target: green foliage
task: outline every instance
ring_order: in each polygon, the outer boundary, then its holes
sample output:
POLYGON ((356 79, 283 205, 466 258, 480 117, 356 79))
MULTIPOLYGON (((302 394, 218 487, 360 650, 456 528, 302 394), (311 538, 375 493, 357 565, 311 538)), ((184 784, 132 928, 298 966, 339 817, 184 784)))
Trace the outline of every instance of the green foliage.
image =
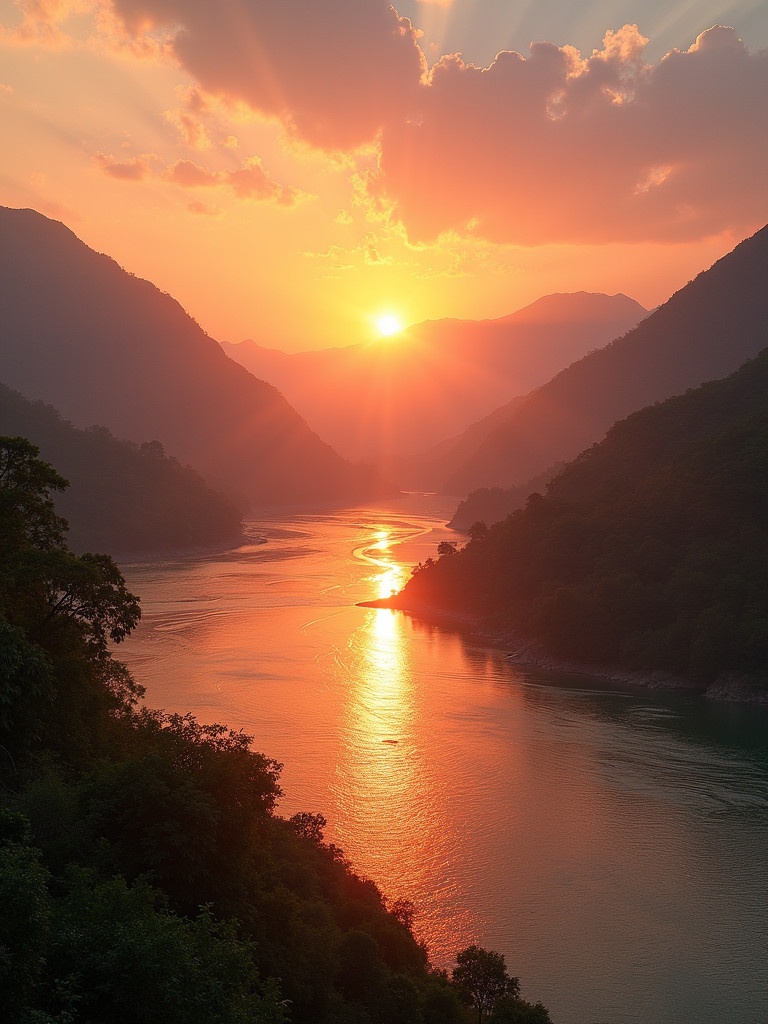
POLYGON ((0 438, 0 504, 4 526, 0 539, 0 664, 5 669, 0 677, 0 741, 13 753, 22 752, 31 742, 47 735, 51 742, 79 749, 93 739, 93 716, 98 719, 135 702, 141 692, 123 666, 112 660, 109 644, 120 642, 135 626, 140 616, 138 600, 128 590, 118 568, 109 556, 97 554, 74 555, 67 549, 64 537, 66 523, 57 515, 50 493, 66 488, 66 483, 52 468, 38 458, 38 449, 23 438, 0 438))
POLYGON ((178 909, 189 913, 200 903, 200 894, 235 909, 242 894, 243 879, 267 816, 273 809, 280 792, 278 781, 280 765, 250 749, 250 737, 216 726, 201 726, 192 716, 166 715, 144 709, 133 717, 130 741, 123 757, 102 764, 91 773, 85 794, 93 835, 108 842, 114 868, 133 878, 148 873, 169 895, 178 909))
POLYGON ((322 843, 324 836, 324 829, 327 823, 323 815, 306 812, 298 812, 289 819, 289 823, 299 837, 308 839, 318 844, 322 843))
POLYGON ((128 591, 121 573, 111 558, 106 555, 86 553, 77 557, 66 550, 55 549, 50 551, 32 551, 19 563, 15 584, 38 599, 35 603, 42 611, 42 617, 28 623, 31 638, 36 640, 49 635, 64 625, 77 624, 84 639, 100 657, 106 653, 109 640, 118 644, 135 628, 140 617, 139 600, 128 591))
POLYGON ((443 541, 438 544, 437 552, 440 557, 452 555, 456 553, 458 545, 456 541, 443 541))
POLYGON ((24 438, 16 436, 0 438, 0 519, 3 523, 3 553, 12 548, 35 546, 46 551, 62 545, 66 522, 56 514, 51 492, 64 490, 68 484, 52 467, 36 458, 39 450, 24 438))
POLYGON ((281 1024, 288 1019, 275 982, 262 991, 254 965, 251 945, 238 939, 233 924, 216 922, 208 908, 203 908, 190 920, 169 912, 160 893, 141 880, 130 886, 121 878, 100 882, 83 869, 70 869, 65 878, 65 894, 56 904, 48 950, 48 983, 42 1000, 48 1013, 69 1015, 74 1020, 108 1020, 117 1024, 132 1024, 136 1021, 158 1024, 171 1020, 183 1024, 252 1024, 281 1024))

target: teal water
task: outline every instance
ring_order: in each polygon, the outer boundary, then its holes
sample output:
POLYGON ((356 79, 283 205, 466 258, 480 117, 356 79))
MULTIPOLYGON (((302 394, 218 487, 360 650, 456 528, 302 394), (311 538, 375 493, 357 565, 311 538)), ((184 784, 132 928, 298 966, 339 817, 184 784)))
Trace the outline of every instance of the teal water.
POLYGON ((138 632, 117 651, 147 688, 147 703, 240 728, 255 736, 255 747, 283 762, 281 814, 319 810, 329 821, 327 833, 386 894, 415 901, 417 930, 437 963, 448 966, 456 952, 474 940, 503 953, 526 998, 546 1003, 557 1024, 768 1024, 768 708, 711 702, 701 697, 615 687, 586 677, 559 676, 513 667, 502 651, 392 611, 359 608, 355 602, 388 595, 450 532, 443 529, 452 505, 438 499, 413 496, 384 507, 311 515, 288 513, 255 519, 250 529, 267 540, 220 554, 122 566, 131 586, 142 598, 143 620, 138 632))

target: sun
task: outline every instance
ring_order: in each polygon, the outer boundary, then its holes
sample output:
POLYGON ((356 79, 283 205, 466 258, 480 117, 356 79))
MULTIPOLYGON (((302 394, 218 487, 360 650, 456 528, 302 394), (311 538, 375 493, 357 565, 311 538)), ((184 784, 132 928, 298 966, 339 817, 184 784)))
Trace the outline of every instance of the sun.
POLYGON ((380 337, 389 337, 398 333, 403 329, 403 325, 399 317, 392 313, 385 313, 378 316, 375 321, 376 328, 380 337))

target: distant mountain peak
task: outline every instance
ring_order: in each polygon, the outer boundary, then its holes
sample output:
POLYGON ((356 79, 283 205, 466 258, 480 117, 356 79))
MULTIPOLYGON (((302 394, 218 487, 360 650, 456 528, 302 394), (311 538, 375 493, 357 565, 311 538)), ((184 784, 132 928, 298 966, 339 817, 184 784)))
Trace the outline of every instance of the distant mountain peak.
POLYGON ((564 323, 570 320, 591 320, 599 322, 621 315, 640 321, 649 312, 640 303, 622 293, 610 294, 581 291, 569 293, 553 293, 543 296, 512 314, 501 319, 506 320, 513 319, 521 323, 564 323))
MULTIPOLYGON (((391 341, 289 354, 248 342, 222 348, 258 376, 272 381, 317 430, 350 458, 382 460, 392 476, 390 456, 413 455, 462 430, 500 404, 544 382, 576 358, 626 332, 648 313, 641 305, 624 296, 579 293, 544 297, 525 309, 499 319, 478 321, 450 318, 413 324, 391 341)), ((429 481, 410 478, 405 482, 412 487, 430 486, 429 481)))

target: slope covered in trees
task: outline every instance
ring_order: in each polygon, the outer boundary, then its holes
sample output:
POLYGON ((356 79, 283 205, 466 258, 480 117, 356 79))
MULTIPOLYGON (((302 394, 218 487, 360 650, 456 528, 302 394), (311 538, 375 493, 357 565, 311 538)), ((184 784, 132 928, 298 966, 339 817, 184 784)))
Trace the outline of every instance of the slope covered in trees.
MULTIPOLYGON (((478 1001, 466 978, 432 970, 409 928, 414 909, 405 901, 386 901, 373 882, 357 876, 338 848, 324 841, 322 816, 302 812, 287 820, 278 816, 280 764, 251 749, 250 738, 219 725, 204 726, 188 715, 167 715, 141 706, 142 690, 111 652, 138 622, 139 606, 109 555, 71 554, 52 500, 66 483, 26 439, 0 437, 0 763, 3 769, 0 808, 0 1007, 8 1024, 316 1024, 459 1024, 467 1020, 463 999, 478 1001)), ((550 1024, 545 1008, 520 1001, 514 978, 492 1009, 498 1024, 550 1024)))
POLYGON ((480 523, 471 530, 471 540, 461 551, 445 553, 436 563, 420 567, 394 602, 398 607, 434 607, 483 615, 519 634, 542 641, 553 654, 585 662, 668 670, 708 682, 722 673, 737 672, 764 681, 768 675, 768 529, 765 511, 768 500, 768 349, 730 376, 643 410, 616 424, 602 443, 587 450, 552 481, 545 496, 533 494, 525 507, 488 529, 480 523))
POLYGON ((159 441, 145 441, 141 446, 114 438, 105 427, 80 430, 63 420, 56 410, 40 402, 32 402, 0 384, 0 434, 25 437, 39 447, 44 460, 54 464, 71 485, 56 497, 57 510, 69 523, 69 542, 74 551, 107 550, 123 555, 237 543, 241 535, 241 519, 238 510, 224 498, 211 490, 197 472, 166 456, 159 441))
POLYGON ((565 465, 560 463, 530 480, 525 484, 509 488, 480 488, 470 493, 467 498, 461 501, 448 524, 450 528, 466 533, 475 523, 480 522, 490 525, 505 518, 512 512, 524 506, 531 493, 544 491, 551 480, 565 465))
POLYGON ((115 261, 90 249, 66 227, 31 210, 0 209, 0 306, 3 311, 3 329, 0 335, 0 380, 29 398, 49 402, 77 426, 105 425, 118 437, 137 441, 159 439, 168 453, 198 470, 213 487, 253 505, 317 501, 342 503, 392 491, 369 471, 348 463, 316 436, 277 390, 232 361, 175 300, 151 284, 124 271, 115 261))
MULTIPOLYGON (((583 449, 601 439, 614 422, 636 410, 713 379, 720 379, 762 350, 768 337, 768 290, 765 286, 765 268, 768 263, 768 226, 745 241, 677 293, 623 337, 575 362, 547 383, 508 405, 505 416, 498 409, 488 421, 489 431, 471 457, 455 465, 443 480, 443 493, 463 495, 481 487, 520 485, 559 461, 571 460, 583 449)), ((484 434, 483 423, 473 426, 476 433, 484 434)))

